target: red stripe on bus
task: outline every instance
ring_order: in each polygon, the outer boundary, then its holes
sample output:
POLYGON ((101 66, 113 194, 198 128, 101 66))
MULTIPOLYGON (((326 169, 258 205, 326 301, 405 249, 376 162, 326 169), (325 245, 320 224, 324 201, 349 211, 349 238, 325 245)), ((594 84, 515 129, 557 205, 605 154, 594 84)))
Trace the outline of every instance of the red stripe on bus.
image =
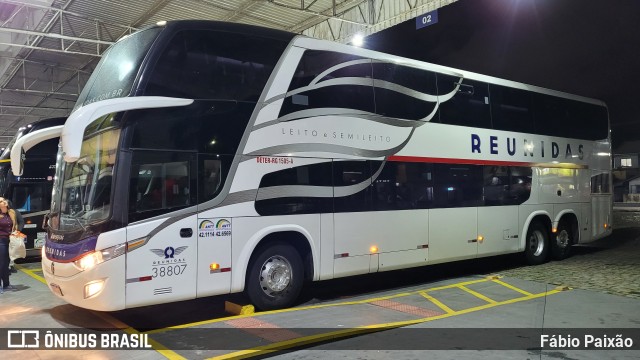
POLYGON ((145 277, 141 277, 140 276, 139 281, 148 281, 152 280, 152 276, 146 276, 145 277))
POLYGON ((539 163, 527 162, 514 162, 508 161, 486 160, 465 159, 443 158, 424 157, 412 156, 399 156, 395 155, 389 157, 387 161, 402 162, 413 162, 436 163, 464 164, 487 165, 514 166, 534 166, 539 163))

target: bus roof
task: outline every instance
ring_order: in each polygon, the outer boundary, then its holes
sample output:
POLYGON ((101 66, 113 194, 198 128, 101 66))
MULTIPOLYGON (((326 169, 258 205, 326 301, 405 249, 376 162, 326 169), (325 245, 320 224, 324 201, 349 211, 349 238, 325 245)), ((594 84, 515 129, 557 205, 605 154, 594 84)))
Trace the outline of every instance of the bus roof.
POLYGON ((230 32, 280 40, 288 42, 296 36, 297 34, 281 30, 251 25, 227 22, 204 20, 175 20, 171 21, 167 21, 165 25, 154 25, 149 27, 161 27, 169 29, 173 32, 184 30, 206 30, 226 32, 230 32))

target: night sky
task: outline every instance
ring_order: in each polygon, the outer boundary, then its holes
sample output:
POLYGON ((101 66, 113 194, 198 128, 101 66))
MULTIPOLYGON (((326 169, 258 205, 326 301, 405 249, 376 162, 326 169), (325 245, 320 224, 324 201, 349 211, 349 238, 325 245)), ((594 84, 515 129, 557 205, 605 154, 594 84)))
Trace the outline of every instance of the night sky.
POLYGON ((607 103, 611 120, 614 150, 640 152, 640 0, 460 0, 438 10, 438 23, 416 31, 415 18, 366 38, 364 47, 406 57, 507 79, 602 100, 607 103))

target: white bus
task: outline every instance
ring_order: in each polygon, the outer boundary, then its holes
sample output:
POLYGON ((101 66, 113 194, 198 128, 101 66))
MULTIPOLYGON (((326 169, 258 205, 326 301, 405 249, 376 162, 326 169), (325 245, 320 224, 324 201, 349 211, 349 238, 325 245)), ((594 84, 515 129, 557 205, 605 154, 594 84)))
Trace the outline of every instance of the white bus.
POLYGON ((56 153, 63 124, 66 118, 51 118, 37 121, 21 127, 0 156, 0 196, 10 200, 13 207, 21 213, 25 223, 22 232, 26 235, 25 244, 27 251, 27 256, 39 256, 45 241, 45 232, 43 228, 43 218, 49 211, 56 160, 56 153))
POLYGON ((567 257, 571 245, 591 241, 609 235, 612 206, 610 186, 611 156, 607 107, 600 101, 266 28, 207 21, 175 21, 145 29, 120 40, 106 52, 82 92, 61 134, 62 158, 58 164, 43 269, 51 290, 67 302, 85 308, 107 311, 244 291, 259 310, 294 305, 304 281, 316 281, 521 251, 531 264, 567 257))

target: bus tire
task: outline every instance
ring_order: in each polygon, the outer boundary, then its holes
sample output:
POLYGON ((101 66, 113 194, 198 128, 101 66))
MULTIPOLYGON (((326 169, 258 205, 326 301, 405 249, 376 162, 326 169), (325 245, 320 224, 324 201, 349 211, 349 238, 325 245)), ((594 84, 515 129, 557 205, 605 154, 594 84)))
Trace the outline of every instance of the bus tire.
POLYGON ((302 288, 304 275, 302 261, 298 252, 291 246, 282 243, 278 243, 263 248, 251 262, 247 276, 247 294, 253 305, 260 310, 268 310, 284 308, 291 306, 296 300, 302 288))
POLYGON ((527 232, 526 239, 525 249, 524 253, 527 263, 531 265, 538 265, 543 263, 547 260, 549 239, 547 228, 542 223, 535 221, 530 224, 527 232))
POLYGON ((572 228, 571 230, 570 224, 563 220, 558 227, 556 232, 553 237, 551 241, 551 254, 554 260, 561 260, 566 258, 570 256, 571 248, 574 242, 572 228))

